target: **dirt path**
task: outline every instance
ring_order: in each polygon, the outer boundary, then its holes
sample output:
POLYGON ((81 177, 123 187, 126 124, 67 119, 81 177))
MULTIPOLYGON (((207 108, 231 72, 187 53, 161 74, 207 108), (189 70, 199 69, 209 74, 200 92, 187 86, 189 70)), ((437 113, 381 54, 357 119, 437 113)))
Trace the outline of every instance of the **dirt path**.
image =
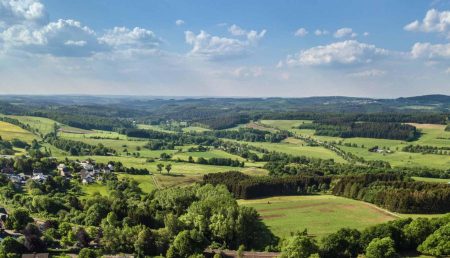
POLYGON ((157 189, 162 189, 162 187, 154 175, 151 175, 153 181, 157 189))

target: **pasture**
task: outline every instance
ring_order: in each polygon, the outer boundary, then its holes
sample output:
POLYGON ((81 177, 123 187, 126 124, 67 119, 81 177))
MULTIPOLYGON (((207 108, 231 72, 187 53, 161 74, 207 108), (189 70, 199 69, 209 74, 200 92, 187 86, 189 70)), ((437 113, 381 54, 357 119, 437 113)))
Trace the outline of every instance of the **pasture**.
POLYGON ((347 163, 343 158, 339 156, 334 152, 323 147, 317 146, 306 146, 306 143, 300 140, 292 138, 289 138, 279 143, 259 142, 248 142, 238 141, 241 143, 246 143, 246 144, 266 149, 270 151, 275 151, 297 156, 304 156, 312 158, 330 159, 334 159, 334 161, 341 163, 347 163))
POLYGON ((13 139, 19 139, 26 142, 31 143, 34 139, 38 138, 30 132, 21 128, 21 127, 11 124, 6 122, 0 121, 0 136, 1 136, 3 140, 5 140, 9 141, 13 139))
POLYGON ((238 200, 240 205, 252 207, 258 211, 264 223, 270 227, 274 234, 280 237, 285 237, 289 236, 291 232, 302 231, 306 228, 311 235, 321 237, 337 231, 343 227, 355 228, 360 230, 373 225, 396 219, 396 216, 365 202, 329 195, 318 195, 314 196, 289 196, 275 197, 251 200, 238 200))
MULTIPOLYGON (((429 124, 411 124, 418 128, 422 133, 421 137, 416 141, 408 142, 399 140, 381 139, 354 137, 356 138, 345 138, 314 135, 315 130, 305 129, 292 129, 303 123, 307 123, 312 122, 307 120, 260 120, 261 123, 272 127, 292 131, 294 134, 313 138, 319 141, 326 142, 338 142, 355 144, 359 147, 350 147, 342 145, 338 147, 345 151, 353 154, 368 160, 381 160, 389 162, 394 167, 428 167, 442 169, 447 169, 450 165, 450 155, 445 155, 427 154, 403 152, 402 148, 409 144, 416 145, 429 145, 439 147, 450 146, 450 132, 445 131, 445 125, 429 124), (392 151, 394 153, 383 153, 369 152, 368 149, 377 145, 381 148, 392 151)), ((303 155, 313 157, 331 158, 330 156, 316 151, 322 149, 319 147, 294 147, 291 145, 285 145, 279 144, 278 151, 294 155, 303 155)), ((266 144, 267 149, 272 150, 276 150, 276 146, 269 146, 272 144, 266 144)), ((288 139, 283 143, 295 143, 288 139)), ((340 157, 334 161, 341 162, 340 157)))

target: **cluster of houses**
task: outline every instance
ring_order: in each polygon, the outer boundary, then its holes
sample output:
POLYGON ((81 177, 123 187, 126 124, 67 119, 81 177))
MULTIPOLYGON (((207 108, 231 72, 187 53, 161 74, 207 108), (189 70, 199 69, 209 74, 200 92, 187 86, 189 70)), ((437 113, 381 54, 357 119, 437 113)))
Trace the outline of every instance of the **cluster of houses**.
POLYGON ((103 176, 104 174, 108 174, 114 171, 114 167, 112 164, 108 164, 107 166, 103 168, 99 168, 95 166, 95 165, 88 161, 84 161, 79 163, 82 168, 79 173, 81 182, 84 184, 89 184, 97 181, 101 181, 103 180, 103 176))
MULTIPOLYGON (((81 183, 86 184, 90 184, 99 181, 103 181, 103 175, 110 173, 114 171, 114 167, 111 163, 102 168, 96 167, 95 164, 89 161, 83 161, 78 163, 82 169, 78 173, 81 183)), ((1 174, 6 175, 10 181, 16 184, 24 185, 27 180, 32 180, 38 182, 45 182, 49 176, 36 169, 33 171, 31 176, 23 173, 16 174, 12 167, 6 167, 1 169, 0 170, 1 174)), ((57 166, 57 170, 60 176, 68 178, 72 178, 72 173, 68 167, 62 163, 57 166)))

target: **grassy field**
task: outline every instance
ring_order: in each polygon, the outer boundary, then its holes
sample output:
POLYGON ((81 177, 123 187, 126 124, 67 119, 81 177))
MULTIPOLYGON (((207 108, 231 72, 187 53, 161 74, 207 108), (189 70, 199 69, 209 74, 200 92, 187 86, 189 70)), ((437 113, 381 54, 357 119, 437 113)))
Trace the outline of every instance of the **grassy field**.
POLYGON ((156 187, 151 175, 138 175, 122 174, 118 174, 118 177, 119 179, 128 178, 132 179, 138 182, 140 187, 144 193, 149 193, 153 190, 157 188, 156 187))
POLYGON ((431 178, 421 177, 411 177, 416 181, 430 182, 441 183, 450 183, 450 179, 431 178))
POLYGON ((344 159, 336 154, 336 153, 332 151, 319 146, 315 147, 307 146, 303 141, 293 138, 289 138, 279 143, 259 142, 240 142, 259 147, 264 148, 270 151, 275 151, 298 156, 304 156, 314 158, 329 159, 333 159, 337 162, 342 163, 347 163, 344 159))
POLYGON ((54 124, 56 123, 55 121, 47 118, 28 116, 8 116, 8 117, 16 119, 22 123, 28 125, 32 128, 45 135, 53 131, 54 124))
MULTIPOLYGON (((412 124, 422 131, 422 135, 418 140, 411 142, 396 140, 383 139, 363 138, 358 137, 345 139, 337 137, 321 136, 314 135, 315 131, 306 129, 291 129, 303 123, 309 123, 312 121, 306 120, 261 120, 260 122, 269 126, 290 131, 297 135, 313 137, 315 139, 324 142, 340 142, 344 143, 357 144, 357 147, 338 146, 347 152, 350 152, 367 160, 383 160, 388 162, 395 167, 429 167, 441 169, 446 169, 450 167, 450 155, 443 155, 427 154, 403 152, 402 148, 409 144, 418 145, 430 145, 439 147, 450 146, 450 132, 444 130, 446 125, 424 124, 412 124), (391 150, 394 153, 388 154, 369 152, 368 149, 374 146, 378 146, 382 148, 391 150)), ((292 149, 289 145, 285 146, 280 145, 279 151, 285 152, 293 155, 297 152, 296 148, 292 149)), ((301 151, 307 153, 312 157, 320 157, 320 153, 314 153, 313 148, 317 147, 307 147, 307 149, 303 148, 301 151)), ((275 147, 272 145, 271 150, 275 147)), ((324 158, 329 156, 323 155, 324 158)))
POLYGON ((0 121, 0 136, 1 136, 3 140, 5 140, 9 141, 13 139, 18 139, 31 143, 34 139, 38 138, 30 132, 12 124, 0 121))
POLYGON ((179 159, 187 161, 191 155, 195 160, 201 157, 206 158, 204 159, 215 158, 230 158, 235 160, 236 159, 240 161, 245 161, 245 159, 239 156, 228 153, 222 150, 218 150, 212 149, 211 150, 204 152, 182 152, 176 153, 173 155, 173 159, 181 158, 179 159))
POLYGON ((316 196, 291 196, 275 197, 252 200, 239 200, 239 204, 245 206, 254 207, 260 214, 263 220, 277 236, 284 237, 289 236, 291 232, 301 231, 307 228, 309 234, 320 237, 334 232, 343 227, 349 227, 359 229, 363 229, 369 226, 396 219, 397 217, 373 206, 363 202, 336 196, 326 195, 320 195, 316 196))
POLYGON ((313 121, 309 120, 260 120, 259 122, 267 126, 283 130, 289 130, 294 129, 304 123, 310 123, 313 121))

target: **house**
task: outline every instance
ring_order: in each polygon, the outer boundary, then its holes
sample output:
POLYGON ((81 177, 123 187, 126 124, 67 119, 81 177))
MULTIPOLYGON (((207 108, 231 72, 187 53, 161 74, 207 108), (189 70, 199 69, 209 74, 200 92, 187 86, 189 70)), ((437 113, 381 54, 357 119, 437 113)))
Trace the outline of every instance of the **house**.
POLYGON ((93 171, 94 169, 94 165, 89 162, 91 161, 82 161, 80 164, 83 168, 84 169, 88 171, 93 171))
POLYGON ((43 182, 47 180, 48 176, 43 174, 44 173, 39 172, 35 173, 34 171, 33 173, 32 180, 36 181, 43 182))
POLYGON ((68 177, 72 175, 71 174, 69 170, 66 166, 65 164, 59 164, 57 168, 58 171, 60 175, 64 177, 68 177))
POLYGON ((95 175, 94 171, 88 171, 84 169, 83 168, 80 172, 80 178, 82 183, 85 184, 89 184, 94 182, 95 175))
POLYGON ((107 166, 111 172, 114 171, 114 165, 110 164, 107 165, 107 166))

